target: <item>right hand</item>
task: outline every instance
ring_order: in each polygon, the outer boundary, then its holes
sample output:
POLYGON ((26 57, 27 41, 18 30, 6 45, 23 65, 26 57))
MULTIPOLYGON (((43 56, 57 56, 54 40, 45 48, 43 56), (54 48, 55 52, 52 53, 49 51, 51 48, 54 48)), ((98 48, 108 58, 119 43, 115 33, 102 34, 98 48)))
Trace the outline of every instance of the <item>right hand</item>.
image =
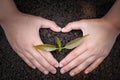
POLYGON ((18 14, 13 14, 13 16, 12 17, 1 22, 2 27, 4 30, 7 38, 11 46, 18 55, 31 67, 35 69, 36 68, 37 68, 42 72, 45 74, 48 74, 50 72, 54 74, 56 73, 55 65, 57 68, 58 64, 58 63, 56 59, 48 52, 43 51, 39 51, 32 47, 35 45, 42 44, 43 44, 39 36, 39 29, 42 28, 49 28, 54 31, 59 33, 60 29, 55 23, 55 22, 39 17, 34 16, 21 13, 18 14))
POLYGON ((89 36, 85 39, 81 45, 77 47, 66 56, 60 63, 60 67, 62 67, 62 69, 60 70, 62 74, 66 72, 70 71, 70 75, 73 76, 77 75, 78 74, 82 71, 85 70, 86 75, 87 74, 91 72, 98 67, 103 60, 108 56, 110 51, 112 48, 115 42, 117 35, 118 37, 119 32, 115 27, 115 25, 114 25, 104 18, 101 18, 97 19, 91 19, 81 20, 69 23, 69 24, 62 29, 62 32, 70 32, 72 30, 81 30, 83 31, 83 35, 89 34, 89 36))

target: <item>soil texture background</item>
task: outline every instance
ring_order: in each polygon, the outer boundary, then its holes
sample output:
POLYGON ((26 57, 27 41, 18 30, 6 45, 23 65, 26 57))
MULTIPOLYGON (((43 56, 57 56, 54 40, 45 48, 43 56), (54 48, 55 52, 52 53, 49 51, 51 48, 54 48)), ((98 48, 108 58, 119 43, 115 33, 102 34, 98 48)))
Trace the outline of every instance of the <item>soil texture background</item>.
MULTIPOLYGON (((91 73, 87 75, 86 75, 82 72, 74 77, 71 77, 66 73, 62 75, 61 73, 60 75, 59 68, 57 74, 53 75, 54 74, 45 75, 36 69, 37 70, 34 70, 27 66, 21 58, 13 51, 8 42, 5 36, 3 29, 0 26, 0 80, 120 80, 119 76, 120 74, 120 37, 119 35, 109 55, 102 63, 98 68, 91 73)), ((64 27, 66 25, 70 22, 79 20, 84 19, 99 18, 105 15, 111 7, 114 4, 115 0, 15 0, 15 2, 19 10, 24 13, 42 17, 55 21, 60 27, 64 27)), ((78 30, 79 31, 72 31, 68 33, 56 33, 48 29, 40 29, 40 36, 44 43, 56 44, 55 43, 55 38, 56 36, 60 38, 62 41, 63 45, 69 41, 80 36, 82 36, 82 31, 78 30)), ((59 61, 65 57, 71 50, 64 50, 61 52, 56 51, 52 52, 52 53, 57 60, 59 61)))

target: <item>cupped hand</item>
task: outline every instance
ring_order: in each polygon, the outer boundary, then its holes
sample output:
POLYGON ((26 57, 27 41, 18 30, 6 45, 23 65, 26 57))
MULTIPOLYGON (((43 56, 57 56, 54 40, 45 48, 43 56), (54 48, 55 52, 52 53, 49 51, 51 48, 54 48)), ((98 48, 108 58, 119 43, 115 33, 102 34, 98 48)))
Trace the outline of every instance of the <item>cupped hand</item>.
POLYGON ((61 71, 62 74, 66 72, 70 71, 69 75, 73 76, 79 73, 84 70, 86 71, 84 71, 86 74, 94 70, 108 55, 115 41, 118 34, 118 31, 115 29, 113 24, 108 22, 108 21, 103 18, 100 19, 96 19, 82 20, 69 23, 69 24, 62 29, 62 32, 68 32, 72 30, 81 30, 83 31, 83 35, 89 34, 89 36, 85 39, 83 43, 72 51, 60 62, 59 66, 62 67, 60 71, 61 71))
POLYGON ((39 51, 32 47, 35 45, 42 44, 43 44, 39 36, 39 29, 42 28, 49 28, 54 31, 59 33, 60 29, 55 23, 55 22, 45 19, 41 17, 38 17, 34 16, 21 13, 17 13, 19 14, 12 14, 14 15, 10 18, 1 22, 1 24, 5 32, 7 38, 10 44, 14 50, 28 65, 33 68, 37 68, 42 72, 45 74, 48 74, 50 72, 54 74, 56 73, 55 65, 57 68, 58 63, 56 59, 48 52, 43 51, 39 51))

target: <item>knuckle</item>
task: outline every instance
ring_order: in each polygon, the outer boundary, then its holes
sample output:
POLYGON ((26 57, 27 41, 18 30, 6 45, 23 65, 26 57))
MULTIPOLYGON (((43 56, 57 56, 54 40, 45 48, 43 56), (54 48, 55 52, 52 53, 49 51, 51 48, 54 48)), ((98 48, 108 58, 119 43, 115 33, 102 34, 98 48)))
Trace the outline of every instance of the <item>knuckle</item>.
POLYGON ((32 67, 34 66, 30 63, 26 63, 31 67, 32 67))
POLYGON ((78 60, 74 61, 74 65, 79 65, 80 63, 80 59, 76 59, 78 60))
POLYGON ((36 60, 34 58, 30 57, 29 56, 29 60, 34 63, 36 60))
POLYGON ((65 67, 62 69, 66 72, 70 69, 68 65, 67 67, 65 67))
POLYGON ((61 63, 65 65, 70 62, 69 61, 68 59, 64 59, 64 61, 65 62, 61 63))
POLYGON ((52 66, 50 64, 46 64, 46 68, 49 70, 53 70, 52 66))
POLYGON ((41 66, 39 65, 37 65, 37 67, 39 70, 43 70, 41 66))
POLYGON ((53 71, 55 69, 49 64, 44 65, 44 67, 49 71, 53 71))
POLYGON ((89 69, 89 71, 95 70, 94 69, 94 67, 92 65, 89 69))
POLYGON ((70 69, 77 65, 78 65, 78 61, 73 61, 75 62, 72 62, 68 65, 66 69, 70 69))
POLYGON ((40 66, 36 67, 42 72, 46 70, 40 66))
POLYGON ((53 21, 50 22, 54 25, 55 25, 57 24, 53 21))
POLYGON ((95 66, 91 66, 90 69, 91 71, 98 67, 98 65, 93 65, 95 66))
POLYGON ((42 65, 36 62, 35 61, 35 65, 40 71, 44 71, 45 69, 42 65))
POLYGON ((33 64, 28 62, 25 63, 27 64, 31 67, 33 67, 33 64))
POLYGON ((82 67, 78 67, 76 70, 76 73, 80 72, 82 69, 82 67))
POLYGON ((69 26, 73 24, 73 22, 70 22, 70 24, 69 22, 67 26, 69 26))
POLYGON ((87 60, 84 66, 89 65, 91 62, 91 60, 88 61, 87 60))
POLYGON ((77 57, 78 55, 78 53, 71 53, 71 57, 77 57))
POLYGON ((84 57, 80 57, 82 58, 78 58, 77 61, 78 63, 79 61, 79 64, 83 62, 85 59, 84 57))
POLYGON ((43 61, 43 57, 42 59, 41 55, 37 55, 39 56, 35 55, 33 56, 37 59, 35 60, 42 62, 43 61))
POLYGON ((56 63, 52 60, 48 60, 51 65, 55 65, 56 63))
POLYGON ((79 59, 77 60, 76 60, 79 65, 85 60, 83 59, 79 59))
POLYGON ((75 71, 74 69, 74 73, 77 74, 81 71, 80 70, 78 67, 75 71))
POLYGON ((89 58, 90 59, 86 61, 86 64, 90 64, 90 63, 94 62, 94 61, 96 58, 96 56, 91 56, 93 57, 89 58))
POLYGON ((64 69, 67 71, 73 67, 73 64, 71 64, 69 65, 64 69))

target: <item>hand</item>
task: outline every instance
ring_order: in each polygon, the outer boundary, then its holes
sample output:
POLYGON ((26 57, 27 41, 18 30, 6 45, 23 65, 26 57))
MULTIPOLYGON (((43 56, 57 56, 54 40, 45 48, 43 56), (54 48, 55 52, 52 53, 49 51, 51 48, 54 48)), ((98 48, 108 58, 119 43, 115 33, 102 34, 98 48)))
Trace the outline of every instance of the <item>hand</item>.
POLYGON ((39 51, 32 47, 35 45, 42 44, 43 44, 39 36, 39 29, 42 28, 49 28, 54 31, 57 32, 61 31, 60 30, 60 28, 52 21, 39 17, 34 16, 21 13, 17 14, 12 14, 15 16, 13 16, 9 19, 2 21, 2 23, 1 24, 5 32, 7 38, 10 44, 16 53, 31 67, 35 69, 36 68, 37 68, 45 74, 48 74, 50 72, 54 74, 56 73, 56 70, 54 66, 57 66, 58 64, 58 63, 49 52, 41 51, 39 51))
POLYGON ((62 32, 68 32, 72 30, 77 30, 81 29, 83 31, 83 35, 89 34, 89 36, 85 39, 83 43, 68 54, 60 63, 60 67, 62 67, 61 72, 62 73, 64 73, 70 71, 70 75, 73 76, 79 73, 84 70, 86 74, 94 70, 108 55, 115 41, 118 34, 118 32, 115 28, 114 30, 114 25, 113 25, 105 20, 106 19, 100 18, 102 19, 97 19, 83 20, 69 23, 67 26, 62 29, 62 32))

